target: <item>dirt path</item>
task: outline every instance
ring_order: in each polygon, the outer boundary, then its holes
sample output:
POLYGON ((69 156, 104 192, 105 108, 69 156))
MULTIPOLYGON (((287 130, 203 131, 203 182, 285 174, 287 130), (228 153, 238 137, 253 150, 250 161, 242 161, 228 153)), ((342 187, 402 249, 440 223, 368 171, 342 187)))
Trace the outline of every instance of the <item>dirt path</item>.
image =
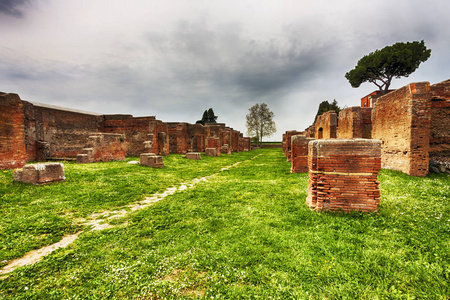
MULTIPOLYGON (((76 240, 79 235, 82 231, 77 233, 63 237, 62 240, 54 244, 35 250, 31 251, 22 257, 14 260, 0 270, 0 275, 5 275, 13 271, 17 268, 22 266, 34 264, 57 249, 66 247, 76 240)), ((186 190, 192 188, 199 182, 206 182, 210 178, 217 175, 221 172, 237 166, 245 161, 241 161, 229 166, 223 168, 217 173, 200 178, 196 178, 188 183, 183 183, 176 187, 167 188, 164 192, 155 194, 142 200, 127 206, 132 212, 138 210, 145 208, 159 201, 163 200, 167 196, 175 194, 176 192, 186 190)), ((122 209, 121 210, 105 211, 93 214, 85 219, 78 219, 76 222, 77 225, 82 225, 89 226, 93 232, 93 230, 101 230, 113 227, 114 225, 107 223, 108 220, 123 217, 128 213, 128 210, 122 209)), ((252 157, 251 160, 256 158, 259 155, 252 157)))

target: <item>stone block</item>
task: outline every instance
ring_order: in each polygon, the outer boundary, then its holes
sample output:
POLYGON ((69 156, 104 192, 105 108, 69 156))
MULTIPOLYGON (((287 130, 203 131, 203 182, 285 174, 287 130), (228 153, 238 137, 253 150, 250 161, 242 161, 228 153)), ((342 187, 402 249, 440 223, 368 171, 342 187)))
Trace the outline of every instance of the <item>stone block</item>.
POLYGON ((83 148, 82 153, 77 155, 76 162, 79 164, 90 163, 94 162, 94 149, 92 148, 83 148))
POLYGON ((76 158, 76 162, 77 164, 81 164, 90 163, 88 154, 78 154, 76 158))
POLYGON ((229 148, 228 144, 225 144, 221 146, 220 151, 222 153, 229 154, 229 148))
POLYGON ((15 181, 34 184, 36 185, 49 183, 56 182, 65 181, 64 165, 60 163, 44 163, 42 164, 35 164, 25 165, 22 169, 18 169, 14 170, 13 176, 15 181))
POLYGON ((201 158, 200 153, 196 152, 189 152, 187 153, 186 154, 186 158, 191 159, 197 160, 201 160, 201 158))
POLYGON ((217 152, 217 149, 215 148, 206 148, 205 152, 206 156, 210 156, 215 157, 219 156, 217 152))
POLYGON ((146 166, 157 168, 163 168, 164 166, 163 160, 162 156, 157 156, 156 154, 152 153, 142 153, 140 156, 140 164, 146 166))

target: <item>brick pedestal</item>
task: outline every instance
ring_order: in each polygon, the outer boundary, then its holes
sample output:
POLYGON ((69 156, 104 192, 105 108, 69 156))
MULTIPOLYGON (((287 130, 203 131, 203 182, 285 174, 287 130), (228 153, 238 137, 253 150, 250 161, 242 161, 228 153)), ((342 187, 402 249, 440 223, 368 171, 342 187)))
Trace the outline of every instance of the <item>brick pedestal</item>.
POLYGON ((308 153, 309 179, 307 203, 311 209, 319 210, 346 211, 360 210, 363 211, 377 211, 380 199, 380 192, 378 186, 377 176, 381 166, 381 143, 379 140, 357 139, 338 139, 334 140, 317 140, 309 142, 308 153))

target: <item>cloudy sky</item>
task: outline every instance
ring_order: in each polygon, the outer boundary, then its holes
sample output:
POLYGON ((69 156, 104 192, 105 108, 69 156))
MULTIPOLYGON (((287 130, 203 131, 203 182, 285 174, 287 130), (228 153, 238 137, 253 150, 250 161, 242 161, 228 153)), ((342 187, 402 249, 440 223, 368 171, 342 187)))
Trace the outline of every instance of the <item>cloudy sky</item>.
POLYGON ((267 103, 274 113, 278 132, 267 140, 281 140, 281 134, 287 130, 302 130, 311 125, 320 101, 336 99, 340 106, 358 106, 361 98, 377 88, 366 82, 359 89, 352 88, 344 76, 362 56, 396 42, 424 40, 428 48, 432 49, 431 57, 409 78, 395 80, 390 87, 398 88, 411 82, 428 81, 433 84, 450 78, 450 0, 343 0, 339 1, 323 0, 242 0, 238 1, 210 0, 0 0, 0 91, 18 93, 22 99, 107 114, 119 113, 140 116, 154 115, 162 121, 180 121, 193 123, 202 117, 203 111, 211 107, 218 116, 218 121, 246 133, 245 118, 249 108, 256 103, 267 103))

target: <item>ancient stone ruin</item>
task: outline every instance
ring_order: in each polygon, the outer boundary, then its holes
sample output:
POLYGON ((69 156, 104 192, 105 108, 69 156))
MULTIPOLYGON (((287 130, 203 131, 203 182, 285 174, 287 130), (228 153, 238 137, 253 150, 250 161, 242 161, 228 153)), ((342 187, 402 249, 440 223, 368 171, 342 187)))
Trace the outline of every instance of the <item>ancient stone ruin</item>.
MULTIPOLYGON (((431 168, 434 172, 450 172, 450 79, 430 86, 429 82, 412 83, 401 88, 382 95, 377 91, 361 99, 361 107, 350 107, 340 111, 338 123, 335 112, 328 112, 318 117, 316 123, 309 127, 303 132, 298 132, 309 137, 314 130, 314 139, 344 138, 361 138, 381 140, 381 162, 382 168, 397 170, 412 176, 426 176, 431 168)), ((283 139, 283 149, 287 158, 291 160, 290 149, 290 144, 283 139)), ((289 136, 291 131, 287 131, 284 136, 289 136)))
POLYGON ((377 180, 378 173, 381 168, 381 142, 377 140, 361 139, 329 139, 325 140, 317 140, 309 142, 309 153, 308 157, 309 175, 307 204, 313 210, 348 211, 359 210, 364 211, 377 211, 380 199, 379 183, 377 180))
POLYGON ((308 143, 315 138, 308 138, 304 135, 295 135, 291 137, 291 159, 290 159, 292 167, 291 168, 291 173, 303 173, 308 172, 309 168, 308 167, 308 143))
POLYGON ((65 180, 64 164, 59 163, 43 163, 39 164, 32 164, 26 165, 21 169, 15 169, 13 175, 14 181, 26 183, 30 183, 36 185, 45 184, 55 182, 60 182, 65 180))
POLYGON ((287 161, 290 161, 291 159, 291 137, 295 135, 302 134, 302 132, 294 130, 290 131, 287 131, 284 135, 283 133, 282 142, 282 149, 285 156, 287 157, 287 161))
POLYGON ((216 149, 218 153, 227 154, 251 150, 250 138, 244 138, 240 132, 221 123, 208 124, 204 125, 179 122, 165 122, 158 120, 153 116, 141 117, 134 117, 130 115, 103 115, 50 105, 21 100, 17 94, 0 93, 0 169, 10 169, 23 167, 26 162, 35 161, 62 160, 76 160, 81 163, 112 160, 121 160, 128 156, 138 156, 142 153, 154 153, 160 156, 164 156, 170 153, 185 154, 189 152, 205 152, 207 148, 212 147, 216 149), (208 145, 209 140, 212 144, 208 145))
POLYGON ((104 161, 125 160, 126 151, 125 142, 124 144, 125 135, 123 134, 101 133, 97 133, 89 136, 88 141, 86 148, 83 148, 82 153, 77 155, 77 163, 87 163, 104 161))

